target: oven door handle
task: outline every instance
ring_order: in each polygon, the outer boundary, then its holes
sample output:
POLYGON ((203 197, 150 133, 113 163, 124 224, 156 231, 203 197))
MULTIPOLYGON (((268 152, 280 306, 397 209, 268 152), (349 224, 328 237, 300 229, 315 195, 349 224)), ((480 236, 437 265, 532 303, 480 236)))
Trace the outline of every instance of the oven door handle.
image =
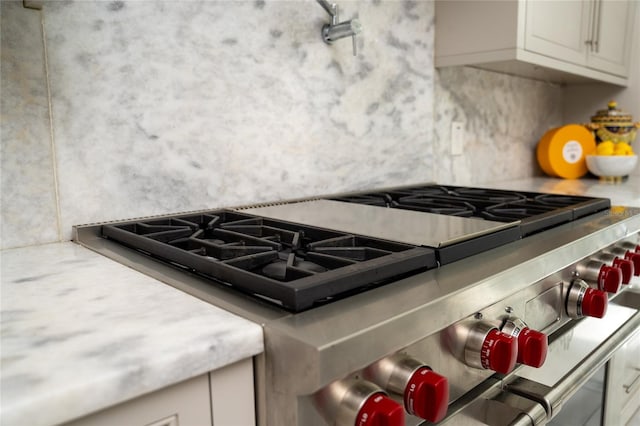
POLYGON ((504 389, 517 395, 528 398, 541 404, 547 413, 548 419, 552 419, 560 410, 565 401, 569 399, 590 377, 604 365, 619 348, 629 340, 640 325, 640 311, 638 311, 585 359, 565 375, 552 387, 518 376, 512 381, 505 385, 504 389))

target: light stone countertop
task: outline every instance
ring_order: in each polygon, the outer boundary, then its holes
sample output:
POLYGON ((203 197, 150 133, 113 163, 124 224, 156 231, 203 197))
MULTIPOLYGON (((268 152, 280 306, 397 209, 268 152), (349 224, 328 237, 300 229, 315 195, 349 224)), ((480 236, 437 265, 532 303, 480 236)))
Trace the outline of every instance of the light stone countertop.
POLYGON ((617 205, 635 207, 640 207, 640 176, 629 176, 627 180, 621 183, 617 184, 602 182, 597 179, 577 179, 573 180, 541 177, 515 180, 509 181, 498 181, 476 186, 516 190, 555 193, 596 197, 610 198, 612 205, 617 205))
POLYGON ((65 422, 255 355, 263 351, 263 334, 260 326, 213 306, 71 242, 66 242, 0 251, 1 273, 1 409, 0 423, 4 426, 39 426, 65 422))

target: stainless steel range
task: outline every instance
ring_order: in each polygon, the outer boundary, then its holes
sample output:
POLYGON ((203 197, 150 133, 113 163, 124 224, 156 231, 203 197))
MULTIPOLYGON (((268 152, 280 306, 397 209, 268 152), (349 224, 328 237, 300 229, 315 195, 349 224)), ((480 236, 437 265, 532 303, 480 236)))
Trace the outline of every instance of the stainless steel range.
POLYGON ((216 305, 264 325, 266 351, 255 361, 258 419, 260 425, 414 425, 426 422, 449 424, 543 424, 553 420, 570 397, 636 333, 640 325, 640 241, 640 209, 612 207, 606 199, 425 184, 255 206, 185 213, 75 227, 77 242, 216 305))

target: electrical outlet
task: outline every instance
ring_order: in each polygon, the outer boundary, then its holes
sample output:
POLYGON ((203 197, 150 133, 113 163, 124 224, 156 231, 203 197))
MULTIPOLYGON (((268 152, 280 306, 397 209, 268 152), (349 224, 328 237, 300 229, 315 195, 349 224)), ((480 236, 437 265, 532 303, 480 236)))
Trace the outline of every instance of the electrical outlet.
POLYGON ((464 136, 464 122, 453 121, 451 124, 451 136, 450 140, 451 154, 455 156, 463 154, 464 136))

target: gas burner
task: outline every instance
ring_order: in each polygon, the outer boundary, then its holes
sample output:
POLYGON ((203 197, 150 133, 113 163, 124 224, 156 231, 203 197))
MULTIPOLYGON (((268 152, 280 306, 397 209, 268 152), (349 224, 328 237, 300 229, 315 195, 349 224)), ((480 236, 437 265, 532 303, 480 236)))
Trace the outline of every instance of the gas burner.
POLYGON ((327 271, 329 269, 319 264, 296 257, 295 254, 289 254, 286 260, 279 260, 269 263, 260 269, 260 274, 281 281, 289 281, 303 277, 327 271))
POLYGON ((585 200, 583 197, 578 197, 566 195, 546 194, 541 194, 534 197, 535 200, 543 204, 559 207, 564 207, 579 203, 585 200))
POLYGON ((138 250, 157 259, 215 280, 281 305, 285 308, 296 312, 307 309, 322 301, 331 300, 358 289, 380 284, 393 277, 411 272, 436 267, 435 253, 432 249, 333 231, 325 229, 223 210, 204 213, 135 221, 102 226, 102 235, 138 250))
POLYGON ((611 207, 608 199, 491 189, 435 185, 428 185, 384 190, 380 192, 361 194, 353 194, 343 197, 334 198, 334 200, 355 203, 367 204, 453 216, 472 217, 503 222, 520 221, 522 237, 611 207), (365 201, 374 199, 385 199, 384 204, 375 204, 365 201))
POLYGON ((412 196, 405 196, 399 198, 391 205, 398 208, 440 214, 455 216, 469 217, 475 214, 476 208, 471 204, 467 202, 448 199, 444 199, 426 195, 414 195, 412 196))
MULTIPOLYGON (((493 205, 488 207, 481 212, 482 216, 488 219, 500 221, 510 221, 524 219, 553 211, 555 207, 542 205, 537 203, 525 200, 517 202, 509 202, 493 205)), ((567 221, 571 219, 571 215, 567 213, 567 221)))
POLYGON ((387 191, 395 199, 406 196, 425 196, 446 199, 452 199, 466 201, 472 203, 476 202, 492 204, 498 203, 511 202, 528 199, 526 195, 518 192, 510 191, 488 189, 434 185, 428 186, 410 187, 387 191))
POLYGON ((474 188, 452 188, 450 195, 462 199, 469 200, 469 202, 476 201, 487 203, 504 203, 522 201, 526 200, 527 196, 518 192, 497 190, 474 188))

